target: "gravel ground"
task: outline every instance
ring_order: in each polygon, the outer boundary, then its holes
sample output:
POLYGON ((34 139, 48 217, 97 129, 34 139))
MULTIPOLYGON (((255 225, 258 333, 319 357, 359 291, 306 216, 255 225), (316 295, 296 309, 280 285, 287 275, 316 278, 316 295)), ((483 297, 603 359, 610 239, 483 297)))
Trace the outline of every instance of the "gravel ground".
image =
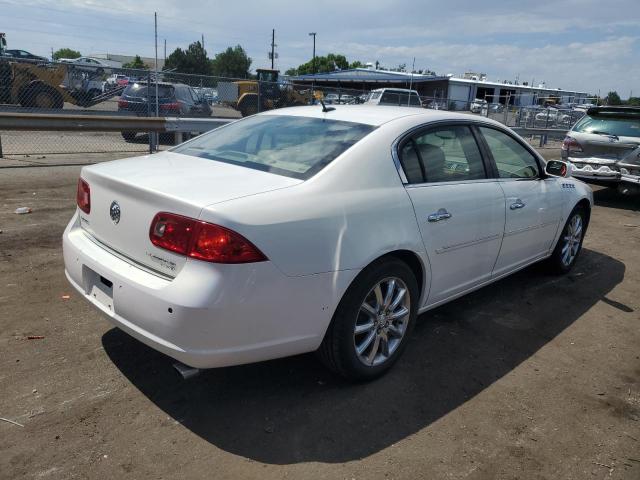
POLYGON ((247 366, 210 370, 186 382, 171 368, 172 361, 114 328, 70 288, 63 274, 60 236, 73 211, 78 166, 0 169, 0 326, 0 416, 24 426, 0 421, 0 479, 278 478, 379 479, 393 478, 546 479, 640 479, 640 202, 599 189, 582 256, 570 276, 551 277, 538 265, 421 316, 404 356, 387 376, 370 384, 349 385, 328 374, 311 354, 247 366), (18 206, 31 206, 32 214, 14 215, 18 206))

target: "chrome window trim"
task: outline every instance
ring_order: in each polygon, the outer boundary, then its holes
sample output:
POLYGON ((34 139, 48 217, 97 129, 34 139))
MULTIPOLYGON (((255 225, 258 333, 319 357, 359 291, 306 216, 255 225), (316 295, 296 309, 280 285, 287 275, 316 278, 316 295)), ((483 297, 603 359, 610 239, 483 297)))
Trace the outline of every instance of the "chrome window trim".
POLYGON ((494 183, 499 179, 491 178, 485 178, 483 179, 457 180, 455 180, 444 182, 435 182, 409 183, 405 184, 405 187, 408 189, 424 187, 429 186, 434 187, 441 186, 445 186, 465 184, 488 183, 494 183))

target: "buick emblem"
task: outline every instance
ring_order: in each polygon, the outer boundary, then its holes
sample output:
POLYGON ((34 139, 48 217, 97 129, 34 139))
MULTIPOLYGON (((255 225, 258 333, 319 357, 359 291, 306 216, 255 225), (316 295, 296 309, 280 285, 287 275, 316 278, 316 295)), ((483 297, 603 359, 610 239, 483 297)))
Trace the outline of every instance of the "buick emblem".
POLYGON ((118 224, 120 220, 121 212, 121 210, 119 204, 115 201, 114 200, 111 204, 110 209, 110 217, 114 224, 118 224))

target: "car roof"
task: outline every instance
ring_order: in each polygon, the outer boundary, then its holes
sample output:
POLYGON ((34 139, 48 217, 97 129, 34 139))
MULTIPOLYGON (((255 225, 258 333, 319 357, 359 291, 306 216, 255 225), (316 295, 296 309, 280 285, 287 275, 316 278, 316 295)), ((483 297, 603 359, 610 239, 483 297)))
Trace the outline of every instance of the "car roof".
POLYGON ((416 93, 417 95, 417 91, 412 89, 394 88, 380 88, 372 90, 372 92, 379 92, 388 91, 405 93, 406 92, 416 93))
POLYGON ((607 112, 614 113, 629 114, 636 115, 640 114, 640 107, 628 106, 594 106, 588 108, 587 113, 588 115, 607 112))
MULTIPOLYGON (((183 86, 188 87, 188 85, 180 83, 161 82, 157 82, 158 87, 159 86, 173 86, 171 87, 179 86, 183 86)), ((147 82, 146 80, 144 81, 136 81, 134 82, 129 84, 129 86, 133 86, 138 85, 143 86, 147 86, 147 82)), ((152 79, 151 84, 152 87, 156 85, 156 83, 152 79)))
MULTIPOLYGON (((364 104, 360 105, 335 105, 334 110, 324 113, 321 105, 292 107, 272 110, 261 113, 260 115, 285 115, 336 120, 378 126, 391 121, 412 116, 416 116, 416 123, 444 120, 473 120, 477 121, 481 118, 476 115, 466 114, 441 110, 432 110, 419 107, 373 106, 364 104)), ((481 120, 488 124, 498 123, 482 117, 481 120)))

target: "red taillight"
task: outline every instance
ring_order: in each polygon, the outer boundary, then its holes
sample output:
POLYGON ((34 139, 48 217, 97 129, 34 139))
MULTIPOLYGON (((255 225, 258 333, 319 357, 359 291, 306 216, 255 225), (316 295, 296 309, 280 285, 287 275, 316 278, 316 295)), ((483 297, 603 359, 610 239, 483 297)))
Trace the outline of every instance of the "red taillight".
POLYGON ((197 259, 218 263, 244 263, 259 262, 267 260, 263 253, 250 242, 238 233, 220 226, 175 214, 162 212, 155 215, 150 228, 150 240, 155 246, 197 259))
POLYGON ((561 149, 565 151, 582 152, 582 147, 577 141, 577 140, 572 137, 568 136, 567 135, 563 141, 561 149))
POLYGON ((77 206, 84 212, 88 214, 90 213, 91 206, 90 197, 90 187, 88 183, 81 178, 79 178, 77 186, 77 206))
POLYGON ((160 110, 171 111, 179 111, 180 107, 180 103, 174 102, 176 103, 170 103, 160 104, 159 106, 160 110))
POLYGON ((118 102, 118 107, 121 108, 127 108, 128 106, 128 101, 123 99, 119 99, 118 102))

